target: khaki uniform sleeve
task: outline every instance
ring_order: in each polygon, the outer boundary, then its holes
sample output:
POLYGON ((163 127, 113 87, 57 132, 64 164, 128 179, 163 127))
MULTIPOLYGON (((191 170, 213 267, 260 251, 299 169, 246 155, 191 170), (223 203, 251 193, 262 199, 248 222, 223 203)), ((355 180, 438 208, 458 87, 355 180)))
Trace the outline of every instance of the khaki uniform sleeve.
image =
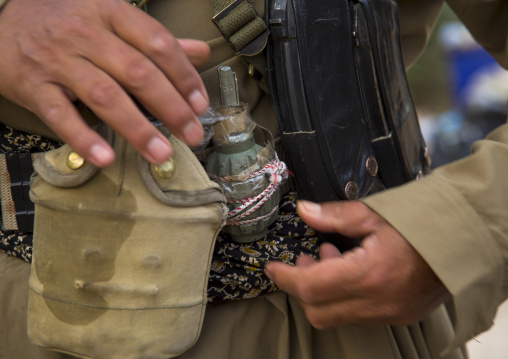
POLYGON ((417 59, 424 49, 435 25, 441 12, 444 2, 443 0, 398 0, 399 14, 399 18, 401 38, 401 42, 405 68, 409 68, 417 59))
MULTIPOLYGON (((472 154, 468 157, 437 169, 423 179, 367 198, 363 201, 381 215, 399 231, 423 257, 453 295, 457 318, 456 327, 456 336, 451 346, 458 346, 490 327, 498 307, 508 296, 508 167, 508 123, 497 129, 484 139, 475 143, 472 148, 472 154)), ((473 35, 504 67, 508 67, 507 43, 508 29, 508 2, 499 0, 448 0, 449 5, 469 29, 473 35)), ((401 21, 403 41, 413 38, 426 38, 430 23, 412 24, 411 9, 418 13, 418 8, 412 0, 401 0, 401 21), (403 20, 407 11, 408 18, 403 20)), ((412 49, 406 46, 405 51, 412 49)))
POLYGON ((508 68, 508 1, 502 0, 446 0, 450 7, 469 30, 478 43, 480 43, 503 67, 508 68))
MULTIPOLYGON (((503 67, 508 68, 508 2, 503 0, 447 0, 446 2, 468 29, 472 35, 503 67)), ((400 25, 402 45, 405 65, 408 67, 413 64, 424 49, 444 4, 444 0, 399 0, 400 25)))

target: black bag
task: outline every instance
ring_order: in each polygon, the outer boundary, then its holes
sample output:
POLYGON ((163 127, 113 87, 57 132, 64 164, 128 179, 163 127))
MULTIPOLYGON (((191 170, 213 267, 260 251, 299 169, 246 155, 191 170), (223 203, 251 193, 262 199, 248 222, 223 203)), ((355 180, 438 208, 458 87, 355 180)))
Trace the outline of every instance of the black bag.
POLYGON ((268 76, 272 98, 279 122, 283 142, 300 197, 317 202, 353 199, 415 179, 429 171, 430 162, 407 83, 400 47, 397 3, 391 0, 267 0, 267 21, 270 34, 268 45, 268 76))
MULTIPOLYGON (((393 0, 266 0, 266 24, 251 32, 259 17, 248 0, 213 0, 216 12, 213 21, 237 54, 249 63, 254 77, 258 79, 261 87, 265 88, 263 47, 267 44, 267 69, 268 85, 278 120, 289 169, 294 176, 298 193, 301 198, 316 202, 351 200, 419 178, 430 170, 430 158, 423 139, 407 82, 401 51, 397 3, 393 0), (242 8, 242 16, 233 15, 242 8), (238 45, 238 39, 247 40, 238 45)), ((343 251, 357 244, 357 240, 335 235, 320 234, 325 240, 333 242, 343 251)))

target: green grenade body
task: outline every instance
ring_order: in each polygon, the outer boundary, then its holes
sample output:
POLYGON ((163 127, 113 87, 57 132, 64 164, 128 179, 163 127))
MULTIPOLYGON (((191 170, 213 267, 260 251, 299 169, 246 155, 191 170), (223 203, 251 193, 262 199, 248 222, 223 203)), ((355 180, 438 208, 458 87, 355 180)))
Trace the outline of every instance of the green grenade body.
MULTIPOLYGON (((251 120, 244 120, 248 117, 248 111, 245 107, 240 113, 229 117, 224 121, 236 122, 231 127, 231 132, 225 133, 224 128, 230 129, 229 125, 221 126, 221 130, 216 132, 213 138, 214 150, 208 157, 206 168, 208 173, 218 177, 217 181, 222 187, 228 202, 228 209, 233 212, 240 204, 235 202, 243 199, 255 197, 265 191, 270 184, 270 173, 253 177, 248 175, 261 169, 258 156, 264 148, 256 143, 252 131, 251 120)), ((234 241, 244 243, 251 242, 262 238, 266 235, 268 226, 274 222, 278 214, 277 210, 273 211, 280 201, 280 191, 276 190, 271 197, 252 213, 240 220, 250 223, 238 224, 228 224, 224 227, 223 231, 229 234, 234 241), (267 216, 261 220, 251 221, 262 216, 267 216)), ((247 211, 253 204, 240 213, 247 211)))

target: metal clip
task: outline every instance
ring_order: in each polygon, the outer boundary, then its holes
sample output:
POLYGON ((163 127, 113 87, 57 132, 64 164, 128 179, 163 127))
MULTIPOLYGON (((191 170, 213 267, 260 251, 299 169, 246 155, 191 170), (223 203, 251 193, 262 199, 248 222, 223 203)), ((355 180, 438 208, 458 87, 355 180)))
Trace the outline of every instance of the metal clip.
POLYGON ((239 100, 237 79, 236 75, 229 66, 220 66, 218 70, 219 81, 222 105, 227 106, 239 106, 239 100))

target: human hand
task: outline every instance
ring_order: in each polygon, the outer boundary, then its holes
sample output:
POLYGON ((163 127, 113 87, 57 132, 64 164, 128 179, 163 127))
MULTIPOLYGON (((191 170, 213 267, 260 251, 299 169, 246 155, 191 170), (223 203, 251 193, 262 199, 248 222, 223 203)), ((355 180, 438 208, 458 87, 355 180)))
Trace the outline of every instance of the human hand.
POLYGON ((64 0, 11 0, 0 13, 0 95, 36 114, 65 142, 88 161, 98 166, 107 166, 114 161, 114 153, 105 140, 89 127, 80 116, 72 102, 78 98, 105 122, 129 142, 151 163, 161 163, 172 155, 171 145, 145 117, 130 98, 129 93, 139 100, 145 108, 177 136, 192 145, 198 144, 204 134, 196 115, 208 109, 208 99, 206 90, 194 66, 203 65, 208 59, 210 50, 206 43, 193 40, 178 40, 159 23, 144 12, 121 0, 90 0, 86 1, 64 0))
POLYGON ((324 232, 336 232, 353 238, 364 237, 361 246, 342 254, 332 244, 324 243, 320 249, 320 261, 315 261, 311 256, 301 256, 294 267, 278 262, 272 262, 265 267, 266 274, 282 289, 298 299, 312 325, 318 329, 345 324, 409 324, 423 318, 449 297, 448 291, 423 259, 403 237, 379 215, 360 202, 331 202, 320 205, 301 200, 298 204, 298 211, 302 219, 314 229, 324 232))

